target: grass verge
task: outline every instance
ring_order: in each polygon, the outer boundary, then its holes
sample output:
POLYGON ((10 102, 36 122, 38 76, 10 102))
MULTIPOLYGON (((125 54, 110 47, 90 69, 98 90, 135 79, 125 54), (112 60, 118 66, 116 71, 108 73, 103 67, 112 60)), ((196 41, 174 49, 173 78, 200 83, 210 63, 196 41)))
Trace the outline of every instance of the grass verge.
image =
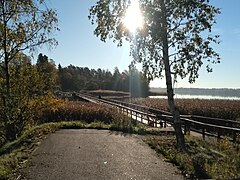
POLYGON ((183 173, 187 179, 240 179, 240 156, 239 145, 235 145, 230 142, 226 139, 224 139, 219 142, 215 141, 207 142, 199 139, 195 139, 191 137, 186 138, 186 145, 187 151, 183 153, 177 150, 176 145, 176 141, 174 136, 166 136, 162 137, 158 137, 146 138, 144 141, 151 147, 161 154, 166 158, 165 160, 170 162, 176 165, 183 173))

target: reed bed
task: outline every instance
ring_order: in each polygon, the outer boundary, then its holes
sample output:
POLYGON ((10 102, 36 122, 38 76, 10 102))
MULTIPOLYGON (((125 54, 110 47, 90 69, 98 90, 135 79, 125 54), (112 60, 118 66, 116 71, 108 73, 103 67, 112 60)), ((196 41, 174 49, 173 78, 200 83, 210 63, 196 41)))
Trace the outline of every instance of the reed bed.
POLYGON ((66 101, 56 110, 48 110, 44 112, 40 119, 40 123, 51 122, 69 121, 80 120, 87 122, 85 123, 90 123, 95 121, 99 121, 103 122, 107 124, 111 123, 113 119, 113 117, 116 113, 115 109, 109 106, 105 105, 100 105, 88 102, 74 101, 66 101))
MULTIPOLYGON (((191 99, 176 99, 176 104, 180 112, 180 114, 187 115, 195 115, 211 117, 227 119, 236 120, 240 120, 240 101, 238 100, 213 100, 191 99)), ((158 109, 162 110, 169 111, 167 100, 168 99, 148 98, 135 98, 137 99, 132 99, 131 102, 158 109)))

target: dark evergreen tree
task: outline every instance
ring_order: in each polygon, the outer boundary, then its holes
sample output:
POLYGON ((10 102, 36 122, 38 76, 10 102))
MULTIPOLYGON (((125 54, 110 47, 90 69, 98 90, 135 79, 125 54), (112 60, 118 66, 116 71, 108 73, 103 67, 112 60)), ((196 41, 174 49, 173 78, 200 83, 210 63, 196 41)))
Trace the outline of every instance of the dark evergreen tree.
POLYGON ((100 89, 105 90, 109 90, 122 91, 131 92, 133 97, 144 97, 148 95, 148 86, 149 84, 147 79, 143 73, 139 72, 136 68, 129 69, 129 71, 125 71, 121 73, 117 67, 114 70, 113 74, 109 71, 98 68, 97 70, 93 69, 90 69, 86 67, 76 67, 72 65, 68 65, 70 66, 64 67, 58 66, 58 72, 60 87, 61 90, 66 91, 94 90, 100 89))

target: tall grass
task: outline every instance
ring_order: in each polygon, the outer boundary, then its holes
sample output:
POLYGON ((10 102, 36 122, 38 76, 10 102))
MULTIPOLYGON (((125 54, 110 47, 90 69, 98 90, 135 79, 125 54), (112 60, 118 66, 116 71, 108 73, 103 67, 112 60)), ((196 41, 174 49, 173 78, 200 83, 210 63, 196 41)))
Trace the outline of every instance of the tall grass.
POLYGON ((88 123, 90 123, 96 121, 100 121, 108 124, 112 122, 113 117, 116 113, 116 112, 115 108, 105 105, 101 105, 88 102, 76 102, 66 101, 56 110, 46 110, 42 115, 40 118, 40 123, 50 122, 71 121, 78 120, 82 120, 88 123))
POLYGON ((153 138, 146 138, 145 141, 147 143, 154 149, 165 156, 166 160, 176 165, 183 173, 187 179, 240 179, 240 156, 239 145, 235 145, 230 142, 226 139, 224 139, 219 142, 214 141, 208 142, 192 138, 186 138, 186 152, 181 152, 177 151, 175 138, 171 137, 155 137, 153 138))
MULTIPOLYGON (((187 115, 187 114, 191 115, 195 115, 213 117, 226 119, 237 120, 240 118, 240 101, 238 100, 212 100, 192 99, 176 99, 176 104, 181 114, 187 115)), ((168 107, 167 100, 165 99, 137 98, 139 99, 133 99, 132 102, 154 108, 167 111, 169 110, 168 107)))

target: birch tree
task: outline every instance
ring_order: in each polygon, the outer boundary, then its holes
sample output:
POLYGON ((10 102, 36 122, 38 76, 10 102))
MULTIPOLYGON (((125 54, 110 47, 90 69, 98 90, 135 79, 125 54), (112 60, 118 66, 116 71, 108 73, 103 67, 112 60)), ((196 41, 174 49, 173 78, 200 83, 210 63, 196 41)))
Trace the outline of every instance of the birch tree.
POLYGON ((11 88, 10 81, 9 63, 17 57, 18 53, 29 51, 32 52, 42 45, 45 44, 56 45, 57 41, 50 36, 54 31, 58 30, 57 21, 58 23, 56 12, 53 10, 48 8, 44 0, 0 0, 0 57, 1 67, 4 72, 5 76, 5 88, 6 92, 2 93, 9 97, 11 88))
POLYGON ((129 6, 134 2, 129 0, 98 0, 97 3, 90 8, 89 18, 95 26, 94 34, 104 42, 108 39, 112 39, 120 47, 125 40, 130 42, 131 52, 134 62, 141 62, 143 69, 150 79, 164 76, 166 80, 168 99, 168 103, 170 111, 173 115, 174 127, 176 133, 177 145, 180 150, 185 150, 185 143, 182 131, 179 112, 175 105, 173 87, 173 77, 188 78, 189 82, 193 83, 199 75, 198 71, 203 64, 209 73, 213 70, 211 64, 215 64, 220 62, 219 54, 213 49, 212 44, 219 44, 218 35, 213 34, 212 27, 216 22, 216 15, 220 13, 220 9, 211 5, 209 0, 138 0, 144 23, 141 28, 136 29, 134 35, 124 24, 124 19, 129 6))
MULTIPOLYGON (((58 21, 56 12, 53 10, 48 8, 44 0, 0 0, 0 81, 1 85, 0 92, 0 119, 5 131, 5 136, 7 140, 14 140, 21 132, 24 127, 29 116, 27 116, 29 113, 27 104, 25 98, 29 98, 28 91, 32 82, 28 82, 28 78, 30 81, 32 74, 23 73, 15 70, 20 70, 18 64, 22 64, 20 58, 22 54, 30 54, 43 45, 46 44, 53 46, 57 44, 57 41, 52 36, 55 31, 58 31, 58 21), (16 87, 16 80, 20 80, 24 82, 20 87, 16 87), (22 75, 27 77, 19 77, 22 75)), ((28 72, 29 66, 25 67, 24 71, 28 72)))

